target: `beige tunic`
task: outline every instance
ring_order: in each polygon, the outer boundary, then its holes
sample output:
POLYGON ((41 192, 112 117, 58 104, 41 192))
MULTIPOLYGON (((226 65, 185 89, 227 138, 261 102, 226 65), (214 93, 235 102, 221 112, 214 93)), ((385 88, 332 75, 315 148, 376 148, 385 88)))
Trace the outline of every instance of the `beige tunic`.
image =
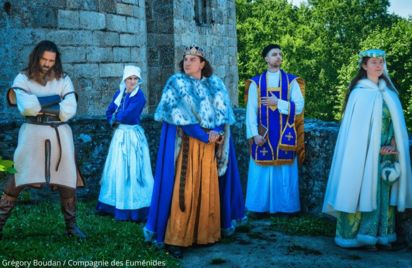
MULTIPOLYGON (((61 161, 57 171, 56 167, 59 155, 59 149, 56 132, 52 127, 45 125, 39 125, 24 123, 19 130, 18 143, 14 156, 15 167, 17 171, 15 177, 17 186, 21 185, 46 183, 45 152, 45 141, 49 138, 51 145, 50 170, 50 184, 61 185, 76 189, 77 175, 77 170, 75 162, 74 146, 72 132, 69 125, 65 124, 58 127, 61 143, 61 161)), ((37 97, 56 95, 64 96, 68 92, 74 91, 73 85, 70 78, 66 76, 58 80, 49 81, 45 86, 41 85, 34 81, 28 79, 26 75, 21 73, 14 80, 13 87, 19 87, 25 89, 28 93, 19 90, 15 90, 18 109, 23 116, 35 116, 40 112, 41 107, 37 97)), ((75 115, 77 107, 77 103, 74 94, 68 94, 60 103, 60 111, 59 116, 61 121, 65 122, 75 115)))

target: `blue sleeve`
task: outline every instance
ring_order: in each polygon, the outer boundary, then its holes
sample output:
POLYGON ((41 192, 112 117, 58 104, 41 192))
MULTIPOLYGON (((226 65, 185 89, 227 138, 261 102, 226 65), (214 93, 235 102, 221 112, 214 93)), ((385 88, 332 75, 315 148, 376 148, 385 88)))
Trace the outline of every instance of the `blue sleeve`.
POLYGON ((184 132, 188 135, 201 141, 205 143, 208 143, 209 139, 209 135, 201 128, 199 124, 191 124, 193 125, 189 125, 181 126, 184 132))
POLYGON ((134 96, 130 98, 127 95, 125 100, 124 101, 124 109, 119 109, 119 111, 116 116, 116 120, 124 124, 138 124, 140 121, 140 116, 142 112, 146 102, 143 92, 140 89, 139 92, 134 96))
POLYGON ((117 90, 113 97, 112 101, 111 102, 107 108, 106 113, 106 118, 109 123, 110 123, 112 116, 115 111, 117 107, 117 106, 114 102, 117 96, 119 95, 120 91, 121 90, 117 90))
POLYGON ((224 125, 220 125, 222 126, 218 126, 214 128, 213 127, 213 131, 215 131, 219 133, 219 132, 223 132, 224 130, 224 125))

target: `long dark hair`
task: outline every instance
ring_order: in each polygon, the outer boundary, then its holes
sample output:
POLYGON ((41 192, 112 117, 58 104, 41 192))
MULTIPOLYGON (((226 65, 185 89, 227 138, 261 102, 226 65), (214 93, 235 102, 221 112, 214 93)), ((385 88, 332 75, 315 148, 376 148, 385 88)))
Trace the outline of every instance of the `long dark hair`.
MULTIPOLYGON (((200 56, 196 56, 199 57, 201 62, 205 62, 204 68, 201 71, 201 76, 204 77, 210 77, 213 73, 213 69, 210 63, 204 58, 200 56)), ((180 71, 185 74, 183 65, 184 61, 184 56, 183 58, 179 64, 180 71)))
MULTIPOLYGON (((367 74, 366 70, 364 70, 362 66, 367 63, 370 58, 371 57, 363 57, 360 64, 358 72, 355 76, 350 83, 347 91, 346 94, 342 111, 342 115, 345 110, 349 97, 355 87, 360 80, 367 78, 367 74)), ((392 84, 387 77, 383 74, 378 78, 384 80, 389 88, 397 93, 396 89, 395 88, 394 89, 392 84)))
POLYGON ((29 57, 29 62, 27 67, 23 71, 27 73, 28 78, 36 81, 41 82, 42 78, 41 77, 41 73, 40 60, 44 53, 47 51, 56 53, 55 63, 51 70, 53 74, 56 79, 60 79, 63 75, 63 69, 61 61, 61 55, 56 44, 51 41, 47 40, 43 40, 37 44, 31 53, 29 57))

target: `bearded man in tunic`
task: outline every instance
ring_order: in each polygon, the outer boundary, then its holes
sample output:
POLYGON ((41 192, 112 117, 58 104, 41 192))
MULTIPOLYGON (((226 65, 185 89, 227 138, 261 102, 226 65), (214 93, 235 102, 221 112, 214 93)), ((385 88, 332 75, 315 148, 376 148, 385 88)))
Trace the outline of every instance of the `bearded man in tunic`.
POLYGON ((267 70, 255 76, 246 82, 245 96, 247 100, 246 119, 246 131, 247 137, 250 141, 250 156, 246 200, 246 207, 251 216, 261 216, 267 213, 294 213, 300 210, 298 174, 298 162, 302 162, 304 157, 303 136, 303 118, 304 98, 302 93, 304 89, 304 80, 281 69, 282 57, 281 47, 276 44, 270 44, 263 49, 262 56, 267 64, 267 70))
POLYGON ((84 185, 75 162, 75 153, 72 132, 67 122, 76 114, 77 102, 72 82, 68 75, 63 72, 60 53, 56 45, 52 41, 44 40, 37 44, 30 55, 28 66, 15 77, 12 87, 7 93, 9 105, 16 105, 20 113, 26 118, 19 131, 18 143, 14 156, 15 168, 18 172, 6 182, 0 202, 0 235, 21 191, 26 187, 40 188, 43 184, 48 184, 53 190, 57 190, 60 194, 61 208, 65 222, 67 235, 82 238, 87 236, 76 226, 76 187, 84 185))

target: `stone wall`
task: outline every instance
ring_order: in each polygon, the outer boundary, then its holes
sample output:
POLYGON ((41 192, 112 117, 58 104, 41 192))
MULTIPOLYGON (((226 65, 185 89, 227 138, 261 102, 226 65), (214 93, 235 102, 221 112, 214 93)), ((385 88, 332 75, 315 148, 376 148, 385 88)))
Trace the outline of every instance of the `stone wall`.
POLYGON ((148 86, 151 90, 148 105, 149 111, 154 111, 162 92, 163 86, 172 73, 178 71, 178 65, 182 58, 185 47, 195 44, 203 48, 206 52, 206 56, 212 65, 217 75, 222 78, 228 88, 233 105, 238 105, 238 95, 237 88, 238 80, 237 57, 236 23, 235 2, 223 0, 204 1, 194 0, 177 0, 173 1, 153 0, 146 3, 148 42, 148 59, 149 77, 148 86), (206 2, 206 6, 200 7, 201 2, 206 2))
POLYGON ((206 1, 194 0, 176 0, 174 3, 174 40, 175 48, 174 53, 176 66, 182 58, 184 48, 192 44, 196 44, 205 49, 206 57, 212 65, 216 73, 225 83, 227 87, 234 105, 238 105, 238 93, 237 89, 238 79, 237 56, 236 16, 235 1, 219 0, 206 1), (203 2, 207 2, 205 6, 201 6, 203 2))
MULTIPOLYGON (((0 69, 0 92, 2 96, 20 70, 27 66, 28 57, 35 44, 44 39, 52 40, 60 47, 64 69, 72 79, 75 87, 80 96, 78 114, 82 116, 102 115, 114 92, 117 89, 124 65, 133 64, 141 67, 144 82, 142 87, 148 100, 145 112, 153 112, 160 99, 163 86, 169 76, 176 72, 185 47, 195 43, 204 48, 217 75, 223 79, 230 92, 233 104, 237 105, 237 87, 238 79, 235 1, 217 0, 208 1, 196 0, 154 0, 150 1, 138 0, 58 0, 52 1, 40 0, 36 1, 22 0, 18 1, 0 0, 0 55, 3 65, 0 69)), ((7 109, 5 98, 0 98, 0 116, 19 117, 7 109)))
MULTIPOLYGON (((147 58, 146 53, 147 43, 145 5, 144 0, 124 0, 120 1, 102 0, 64 0, 48 1, 44 0, 34 1, 25 0, 19 1, 0 0, 0 54, 3 66, 0 70, 0 86, 3 97, 5 91, 19 71, 27 65, 28 55, 38 41, 47 39, 55 42, 61 50, 64 69, 72 79, 75 87, 80 96, 78 115, 101 115, 118 87, 124 64, 134 64, 142 67, 143 79, 147 82, 147 58)), ((0 99, 0 115, 10 114, 5 105, 5 98, 0 99)), ((147 92, 147 88, 143 89, 147 92)))
POLYGON ((147 84, 150 90, 150 94, 147 105, 148 111, 154 112, 155 109, 161 97, 163 87, 169 76, 173 74, 177 69, 174 58, 174 35, 173 18, 174 14, 173 7, 173 1, 155 0, 150 1, 146 1, 146 8, 148 43, 147 54, 148 52, 148 66, 149 74, 147 84))

